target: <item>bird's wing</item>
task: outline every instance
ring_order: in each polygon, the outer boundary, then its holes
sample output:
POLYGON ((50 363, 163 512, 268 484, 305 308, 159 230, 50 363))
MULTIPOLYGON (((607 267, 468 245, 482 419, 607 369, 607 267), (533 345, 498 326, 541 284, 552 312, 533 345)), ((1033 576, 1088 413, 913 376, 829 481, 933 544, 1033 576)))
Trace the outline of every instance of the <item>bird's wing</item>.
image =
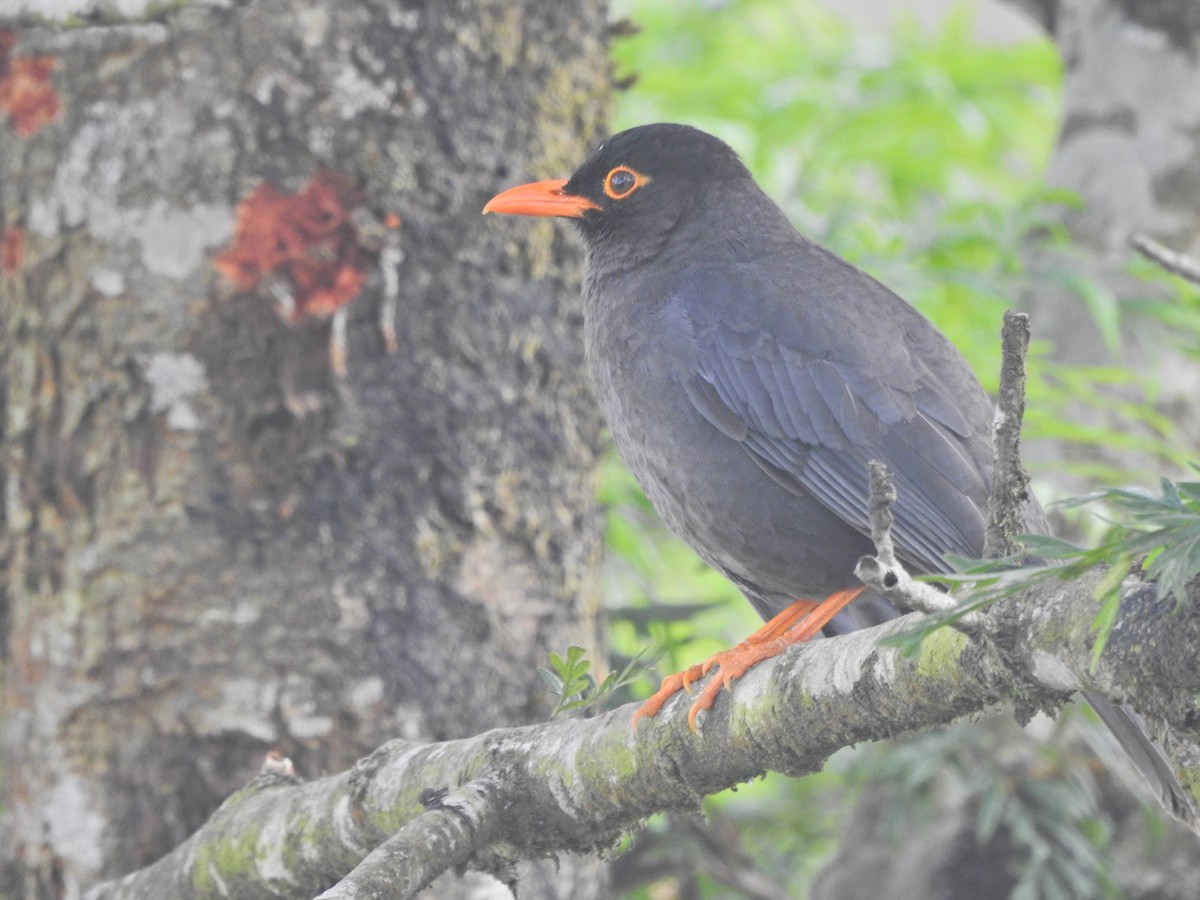
MULTIPOLYGON (((924 572, 947 571, 944 553, 978 556, 982 548, 990 453, 988 400, 963 360, 926 321, 905 305, 906 312, 890 311, 895 333, 876 335, 876 342, 848 333, 828 339, 776 320, 766 329, 738 329, 736 317, 693 317, 694 364, 685 386, 693 405, 715 427, 742 444, 748 454, 785 489, 809 492, 842 519, 868 534, 868 461, 876 458, 888 464, 898 489, 893 536, 900 559, 924 572)), ((867 278, 879 292, 887 289, 867 278)), ((904 303, 889 292, 890 302, 904 303)))

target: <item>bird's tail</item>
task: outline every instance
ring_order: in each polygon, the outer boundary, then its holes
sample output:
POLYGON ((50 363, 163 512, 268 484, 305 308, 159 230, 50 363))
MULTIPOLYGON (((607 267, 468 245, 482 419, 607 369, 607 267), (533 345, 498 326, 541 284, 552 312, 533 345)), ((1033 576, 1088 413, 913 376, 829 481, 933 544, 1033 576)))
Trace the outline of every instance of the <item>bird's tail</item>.
POLYGON ((1139 715, 1128 707, 1115 704, 1104 696, 1085 690, 1082 694, 1137 768, 1156 792, 1165 808, 1194 829, 1200 821, 1200 814, 1194 801, 1179 783, 1171 765, 1161 748, 1150 739, 1145 724, 1139 715))

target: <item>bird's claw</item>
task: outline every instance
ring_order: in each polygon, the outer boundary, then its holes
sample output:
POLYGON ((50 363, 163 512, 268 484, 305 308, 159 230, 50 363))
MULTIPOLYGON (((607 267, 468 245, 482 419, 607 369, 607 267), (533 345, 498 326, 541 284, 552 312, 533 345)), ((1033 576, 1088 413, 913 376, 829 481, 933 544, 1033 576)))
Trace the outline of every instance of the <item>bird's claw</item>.
POLYGON ((639 707, 635 713, 631 723, 631 728, 635 733, 641 719, 655 717, 668 700, 682 689, 690 695, 692 691, 692 684, 704 675, 701 665, 694 665, 681 672, 666 676, 662 681, 659 689, 639 707))

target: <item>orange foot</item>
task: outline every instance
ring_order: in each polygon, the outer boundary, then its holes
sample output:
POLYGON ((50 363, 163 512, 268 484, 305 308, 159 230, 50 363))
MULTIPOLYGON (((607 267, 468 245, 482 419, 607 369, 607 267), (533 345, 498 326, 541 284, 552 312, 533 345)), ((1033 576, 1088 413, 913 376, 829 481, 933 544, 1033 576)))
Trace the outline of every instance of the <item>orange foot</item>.
POLYGON ((802 599, 794 602, 735 647, 715 654, 707 661, 665 678, 658 691, 635 712, 632 723, 635 732, 640 719, 654 717, 669 698, 682 689, 691 694, 691 684, 714 668, 720 668, 720 677, 715 677, 706 685, 689 711, 689 727, 695 732, 698 713, 712 707, 722 687, 729 688, 733 680, 742 676, 756 663, 777 655, 790 646, 811 639, 842 609, 864 589, 860 587, 836 592, 820 603, 802 599))

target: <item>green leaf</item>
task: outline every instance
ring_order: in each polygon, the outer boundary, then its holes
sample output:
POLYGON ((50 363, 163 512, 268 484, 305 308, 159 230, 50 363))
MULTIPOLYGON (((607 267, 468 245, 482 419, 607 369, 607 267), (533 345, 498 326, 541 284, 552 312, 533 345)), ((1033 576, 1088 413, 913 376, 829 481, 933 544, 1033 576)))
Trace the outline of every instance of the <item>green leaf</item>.
POLYGON ((585 669, 589 664, 585 658, 586 651, 583 647, 576 645, 569 645, 567 655, 567 662, 568 666, 575 667, 582 661, 585 669))
POLYGON ((1034 556, 1063 560, 1076 558, 1086 551, 1081 548, 1064 540, 1048 535, 1028 534, 1019 536, 1017 540, 1022 546, 1023 553, 1034 556))
POLYGON ((563 681, 559 676, 545 667, 539 666, 536 671, 552 692, 556 694, 561 694, 563 686, 563 681))
POLYGON ((551 714, 551 718, 567 713, 597 706, 616 692, 641 676, 645 668, 642 658, 645 650, 636 655, 618 672, 609 672, 599 686, 589 671, 592 662, 586 658, 586 650, 576 645, 570 645, 564 657, 552 651, 547 654, 551 668, 537 667, 537 672, 552 693, 559 698, 551 714))

